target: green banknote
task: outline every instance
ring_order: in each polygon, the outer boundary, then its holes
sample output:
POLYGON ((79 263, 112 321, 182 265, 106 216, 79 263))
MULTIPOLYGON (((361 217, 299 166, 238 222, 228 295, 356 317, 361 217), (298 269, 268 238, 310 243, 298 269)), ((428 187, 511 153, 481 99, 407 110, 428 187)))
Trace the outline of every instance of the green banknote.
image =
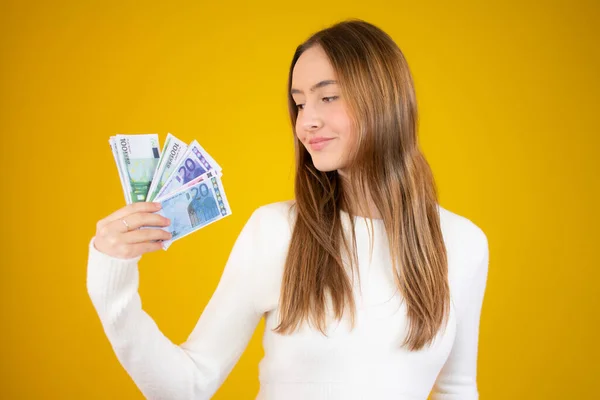
POLYGON ((118 162, 117 164, 123 180, 124 187, 128 196, 129 203, 141 202, 145 201, 160 157, 158 134, 144 134, 124 135, 118 134, 115 138, 118 162))

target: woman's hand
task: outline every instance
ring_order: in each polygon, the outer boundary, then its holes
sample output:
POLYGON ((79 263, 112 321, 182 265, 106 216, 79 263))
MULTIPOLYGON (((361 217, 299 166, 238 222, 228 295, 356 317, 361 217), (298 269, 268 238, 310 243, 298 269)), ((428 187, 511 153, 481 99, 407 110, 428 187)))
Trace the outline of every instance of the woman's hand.
POLYGON ((167 240, 171 238, 171 234, 161 229, 138 229, 143 226, 166 227, 171 223, 167 218, 153 213, 161 209, 160 203, 146 202, 139 202, 125 206, 98 222, 94 243, 95 248, 99 251, 110 256, 123 259, 136 257, 142 254, 162 249, 162 240, 167 240))

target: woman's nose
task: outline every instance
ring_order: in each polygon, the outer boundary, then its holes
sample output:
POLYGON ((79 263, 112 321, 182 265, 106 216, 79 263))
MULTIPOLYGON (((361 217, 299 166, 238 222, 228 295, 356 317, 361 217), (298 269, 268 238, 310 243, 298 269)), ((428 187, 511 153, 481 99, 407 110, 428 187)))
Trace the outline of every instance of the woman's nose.
POLYGON ((307 121, 302 124, 304 130, 307 131, 315 130, 319 129, 322 125, 322 122, 319 120, 315 119, 313 120, 307 121))
POLYGON ((313 107, 307 107, 305 104, 305 108, 301 111, 303 112, 297 117, 300 119, 300 126, 306 131, 315 130, 320 128, 323 124, 322 118, 316 111, 313 107))

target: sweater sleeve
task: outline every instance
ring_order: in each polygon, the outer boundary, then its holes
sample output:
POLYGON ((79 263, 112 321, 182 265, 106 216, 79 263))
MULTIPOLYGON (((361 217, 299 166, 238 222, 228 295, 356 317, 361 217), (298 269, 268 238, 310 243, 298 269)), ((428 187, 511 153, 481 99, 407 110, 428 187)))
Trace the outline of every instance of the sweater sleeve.
POLYGON ((437 378, 431 394, 431 400, 477 400, 479 396, 476 378, 477 374, 477 362, 479 331, 480 319, 488 272, 489 254, 487 238, 483 236, 484 246, 483 257, 474 270, 474 275, 467 288, 467 292, 462 295, 463 304, 458 315, 456 335, 452 350, 445 364, 437 378))
POLYGON ((143 309, 138 291, 139 279, 138 261, 141 257, 126 259, 114 258, 98 251, 94 246, 94 239, 90 241, 87 275, 87 290, 105 333, 119 361, 146 398, 151 399, 210 399, 228 375, 245 349, 262 315, 256 306, 256 283, 259 273, 262 247, 259 232, 260 222, 256 211, 244 226, 233 247, 217 287, 186 342, 180 345, 173 344, 160 330, 152 318, 143 309))

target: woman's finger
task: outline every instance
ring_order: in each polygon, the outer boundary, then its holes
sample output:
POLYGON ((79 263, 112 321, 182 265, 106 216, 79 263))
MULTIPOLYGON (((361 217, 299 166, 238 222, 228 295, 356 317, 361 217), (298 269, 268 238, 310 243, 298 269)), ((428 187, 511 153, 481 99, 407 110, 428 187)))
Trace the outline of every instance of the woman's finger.
POLYGON ((121 223, 123 226, 127 225, 129 231, 135 230, 142 227, 165 227, 170 224, 170 220, 163 216, 157 214, 145 213, 136 213, 127 216, 112 223, 121 223), (122 220, 126 220, 126 224, 122 224, 122 220))
POLYGON ((139 202, 130 204, 116 211, 105 218, 98 222, 98 230, 102 229, 107 225, 113 222, 121 219, 135 213, 152 213, 158 211, 161 207, 160 203, 150 202, 139 202))
POLYGON ((171 239, 171 234, 168 232, 161 229, 139 229, 137 230, 131 231, 125 234, 123 234, 122 239, 124 243, 130 244, 134 244, 154 241, 159 240, 167 240, 171 239))
POLYGON ((113 221, 108 224, 98 228, 98 235, 105 235, 111 233, 125 233, 136 230, 142 227, 165 227, 170 224, 170 220, 167 218, 157 214, 145 213, 135 213, 113 221))

